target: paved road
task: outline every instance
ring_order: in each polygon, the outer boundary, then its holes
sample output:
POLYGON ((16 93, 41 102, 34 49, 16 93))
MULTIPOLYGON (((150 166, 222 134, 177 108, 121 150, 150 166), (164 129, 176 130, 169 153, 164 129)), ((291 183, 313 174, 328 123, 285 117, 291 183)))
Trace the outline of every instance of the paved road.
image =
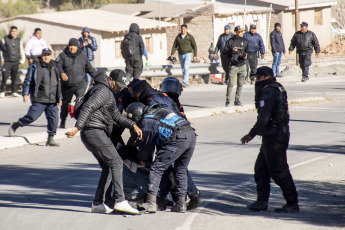
POLYGON ((344 136, 345 132, 344 113, 344 101, 326 101, 316 103, 291 106, 291 140, 288 155, 289 164, 298 189, 301 208, 301 214, 275 214, 273 208, 284 203, 280 190, 274 185, 272 189, 269 209, 265 212, 254 213, 244 207, 255 199, 255 186, 253 180, 253 167, 260 143, 260 139, 256 138, 248 145, 240 145, 239 140, 251 127, 256 118, 255 111, 245 113, 194 119, 192 121, 199 135, 196 149, 190 167, 193 176, 206 201, 203 206, 196 211, 183 214, 172 213, 168 211, 125 218, 121 216, 89 213, 93 196, 100 172, 96 161, 84 147, 78 137, 59 141, 63 145, 59 148, 51 148, 43 146, 25 146, 0 151, 0 217, 1 229, 135 229, 166 230, 175 229, 287 229, 291 230, 302 229, 339 229, 345 227, 344 209, 345 205, 345 175, 344 171, 345 159, 344 136))
MULTIPOLYGON (((283 78, 277 80, 284 82, 284 86, 287 87, 289 99, 296 99, 310 97, 325 97, 335 99, 340 99, 345 97, 345 77, 338 77, 331 79, 314 79, 306 83, 296 82, 293 77, 292 82, 290 78, 285 79, 283 78)), ((208 109, 216 107, 223 107, 225 103, 225 99, 226 85, 207 84, 209 85, 205 85, 195 86, 185 89, 181 97, 181 101, 185 108, 186 112, 204 109, 208 109)), ((30 104, 30 103, 24 104, 21 98, 15 98, 7 97, 7 98, 0 100, 0 106, 1 110, 0 117, 0 136, 4 136, 7 135, 8 127, 10 123, 25 115, 30 104)), ((37 121, 28 127, 18 129, 17 134, 20 135, 31 133, 46 132, 46 119, 43 114, 37 121)), ((242 104, 253 104, 254 96, 254 85, 246 84, 243 89, 241 98, 242 104)), ((72 127, 75 123, 75 119, 67 119, 67 127, 72 127)))

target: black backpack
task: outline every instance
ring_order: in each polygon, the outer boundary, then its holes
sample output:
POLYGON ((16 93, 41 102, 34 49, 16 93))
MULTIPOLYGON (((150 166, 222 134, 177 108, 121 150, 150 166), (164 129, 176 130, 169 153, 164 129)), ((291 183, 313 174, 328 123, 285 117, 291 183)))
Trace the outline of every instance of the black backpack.
POLYGON ((137 49, 137 48, 134 36, 129 34, 127 34, 124 38, 124 39, 121 43, 121 52, 124 59, 128 59, 130 58, 136 53, 137 49))
POLYGON ((84 94, 79 96, 79 97, 75 99, 74 104, 74 115, 73 117, 77 120, 79 116, 81 109, 83 105, 88 99, 90 95, 90 89, 93 87, 88 86, 86 89, 84 94))

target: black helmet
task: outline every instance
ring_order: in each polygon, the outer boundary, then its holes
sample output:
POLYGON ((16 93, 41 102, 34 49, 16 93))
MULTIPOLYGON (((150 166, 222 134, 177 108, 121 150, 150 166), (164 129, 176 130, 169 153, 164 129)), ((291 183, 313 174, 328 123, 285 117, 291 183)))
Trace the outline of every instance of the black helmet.
POLYGON ((160 86, 161 86, 161 91, 164 93, 175 93, 179 95, 181 95, 182 90, 183 91, 181 82, 176 78, 174 77, 166 77, 162 82, 160 86))
POLYGON ((148 93, 153 89, 150 85, 146 80, 140 80, 140 81, 136 83, 132 86, 132 90, 131 97, 135 98, 136 97, 139 92, 140 94, 140 100, 146 96, 147 96, 148 93))
POLYGON ((138 102, 133 102, 128 106, 126 110, 127 116, 130 120, 132 120, 137 123, 141 120, 143 114, 146 106, 142 103, 138 102))

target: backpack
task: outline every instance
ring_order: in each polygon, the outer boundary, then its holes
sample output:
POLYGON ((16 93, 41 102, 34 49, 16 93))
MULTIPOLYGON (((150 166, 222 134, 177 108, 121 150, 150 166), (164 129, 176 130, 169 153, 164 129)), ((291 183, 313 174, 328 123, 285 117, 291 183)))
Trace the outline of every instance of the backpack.
POLYGON ((127 34, 124 39, 121 43, 121 53, 124 59, 128 59, 130 58, 136 53, 137 49, 137 48, 134 36, 129 34, 127 34))
POLYGON ((71 117, 72 119, 73 117, 77 120, 79 116, 80 112, 81 109, 83 104, 87 101, 90 95, 90 89, 93 88, 88 85, 88 86, 83 94, 76 98, 74 102, 69 104, 68 110, 71 117))

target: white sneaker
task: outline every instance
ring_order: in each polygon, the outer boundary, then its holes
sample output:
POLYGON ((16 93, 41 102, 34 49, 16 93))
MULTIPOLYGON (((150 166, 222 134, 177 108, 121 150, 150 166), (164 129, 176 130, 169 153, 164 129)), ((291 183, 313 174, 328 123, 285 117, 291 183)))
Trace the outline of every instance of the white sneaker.
POLYGON ((0 94, 0 98, 4 98, 5 96, 5 92, 1 92, 0 94))
POLYGON ((102 204, 95 206, 93 203, 92 206, 91 212, 94 213, 105 213, 107 214, 112 212, 113 210, 103 203, 102 204))
POLYGON ((15 97, 19 97, 21 96, 17 93, 15 92, 11 94, 13 95, 11 96, 15 97))
POLYGON ((131 214, 139 214, 139 211, 136 209, 132 208, 129 204, 127 200, 125 200, 121 202, 115 204, 114 209, 115 211, 131 214))

